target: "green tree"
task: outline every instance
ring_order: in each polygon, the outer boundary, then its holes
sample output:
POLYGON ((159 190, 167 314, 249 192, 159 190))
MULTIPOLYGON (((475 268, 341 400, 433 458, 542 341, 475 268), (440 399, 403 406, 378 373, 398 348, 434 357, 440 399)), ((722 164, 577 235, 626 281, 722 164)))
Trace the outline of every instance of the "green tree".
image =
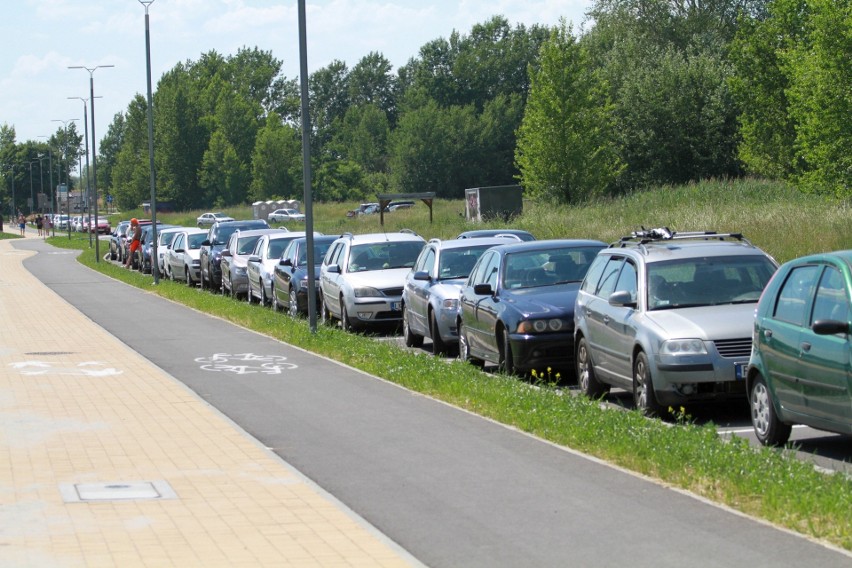
POLYGON ((105 193, 113 193, 113 178, 112 173, 123 141, 125 126, 125 115, 121 112, 117 112, 114 116, 112 121, 107 128, 107 132, 101 141, 97 149, 98 153, 96 169, 97 169, 97 181, 99 188, 102 188, 105 193))
POLYGON ((252 179, 249 194, 250 201, 267 200, 277 198, 291 199, 298 198, 302 193, 302 168, 301 136, 300 131, 289 125, 283 123, 276 113, 271 113, 267 118, 265 126, 258 133, 252 160, 252 179))
POLYGON ((528 196, 558 201, 577 202, 595 196, 604 195, 615 183, 623 168, 613 143, 615 124, 611 105, 607 99, 607 86, 590 67, 588 54, 572 34, 572 30, 563 20, 542 48, 539 71, 532 76, 531 88, 519 134, 515 157, 520 173, 518 177, 528 196))
POLYGON ((212 135, 208 149, 205 153, 199 172, 199 181, 207 203, 211 203, 217 207, 221 207, 246 202, 249 183, 249 174, 247 166, 239 157, 236 150, 222 131, 217 131, 212 135))
POLYGON ((140 203, 150 198, 150 174, 148 154, 147 102, 141 95, 137 94, 128 106, 125 116, 125 124, 122 144, 112 168, 112 190, 119 208, 124 209, 131 209, 139 207, 140 203))

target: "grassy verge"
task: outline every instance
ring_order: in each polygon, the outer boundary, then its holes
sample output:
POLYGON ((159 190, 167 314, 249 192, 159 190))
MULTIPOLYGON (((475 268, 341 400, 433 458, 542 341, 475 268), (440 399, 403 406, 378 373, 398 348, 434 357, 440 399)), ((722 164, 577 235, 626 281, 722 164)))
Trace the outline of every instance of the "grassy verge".
MULTIPOLYGON (((635 412, 612 411, 582 397, 569 396, 544 382, 534 386, 519 380, 484 373, 467 364, 404 351, 386 343, 336 329, 322 328, 312 335, 305 321, 163 280, 156 288, 149 277, 102 262, 95 265, 93 254, 83 254, 80 261, 122 281, 344 363, 562 445, 570 447, 799 532, 852 551, 852 480, 845 476, 824 474, 781 451, 752 448, 744 439, 721 440, 712 424, 696 427, 682 414, 677 427, 646 419, 635 412)), ((528 204, 524 215, 511 225, 530 230, 540 238, 589 237, 611 241, 643 224, 647 227, 666 225, 678 230, 716 229, 722 231, 741 231, 781 261, 813 251, 844 248, 852 231, 848 206, 805 197, 787 188, 755 181, 732 184, 718 183, 667 189, 583 207, 565 208, 528 204)), ((450 238, 467 226, 457 215, 462 202, 435 203, 435 220, 442 214, 442 221, 429 226, 425 208, 395 212, 385 217, 385 228, 392 231, 407 225, 427 237, 450 238)), ((346 220, 347 205, 317 206, 317 229, 327 233, 379 231, 377 216, 346 220)), ((57 238, 49 242, 72 248, 88 248, 88 240, 57 238)), ((168 222, 187 222, 176 217, 168 222)))

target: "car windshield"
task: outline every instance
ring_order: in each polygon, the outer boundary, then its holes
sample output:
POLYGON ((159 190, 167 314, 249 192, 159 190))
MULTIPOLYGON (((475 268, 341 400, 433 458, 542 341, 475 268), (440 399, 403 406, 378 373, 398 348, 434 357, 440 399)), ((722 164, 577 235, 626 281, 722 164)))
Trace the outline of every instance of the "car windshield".
POLYGON ((270 239, 267 257, 271 259, 278 259, 281 257, 284 250, 292 239, 293 238, 279 238, 277 239, 270 239))
POLYGON ((503 284, 508 289, 531 288, 582 281, 590 264, 602 247, 579 247, 571 248, 562 247, 550 249, 525 251, 506 254, 503 284))
POLYGON ((386 242, 366 244, 353 246, 350 256, 349 272, 404 268, 413 266, 423 246, 422 242, 408 241, 402 242, 386 242))
POLYGON ((227 244, 228 240, 233 233, 239 228, 228 223, 224 223, 214 232, 213 245, 222 245, 227 244))
POLYGON ((775 271, 775 267, 768 257, 761 255, 745 255, 725 257, 701 257, 651 263, 647 264, 647 280, 648 310, 657 310, 727 304, 756 303, 762 291, 775 271))
POLYGON ((490 244, 479 247, 474 247, 455 250, 451 249, 442 252, 440 258, 438 276, 439 280, 447 280, 452 279, 467 278, 476 262, 483 253, 493 245, 490 244))
POLYGON ((188 235, 189 249, 198 249, 201 247, 201 243, 206 239, 206 233, 198 233, 196 234, 192 234, 188 235))
POLYGON ((236 254, 245 255, 251 254, 255 247, 260 235, 238 238, 236 250, 236 254))

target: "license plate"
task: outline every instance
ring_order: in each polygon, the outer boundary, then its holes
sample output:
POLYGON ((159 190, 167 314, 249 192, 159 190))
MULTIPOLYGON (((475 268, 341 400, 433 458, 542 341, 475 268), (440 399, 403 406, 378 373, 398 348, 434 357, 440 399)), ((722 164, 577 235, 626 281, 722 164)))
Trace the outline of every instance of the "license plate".
POLYGON ((401 302, 391 302, 390 305, 390 309, 395 312, 397 311, 401 311, 401 302))
POLYGON ((744 380, 746 376, 747 372, 747 363, 735 363, 735 376, 736 380, 744 380))

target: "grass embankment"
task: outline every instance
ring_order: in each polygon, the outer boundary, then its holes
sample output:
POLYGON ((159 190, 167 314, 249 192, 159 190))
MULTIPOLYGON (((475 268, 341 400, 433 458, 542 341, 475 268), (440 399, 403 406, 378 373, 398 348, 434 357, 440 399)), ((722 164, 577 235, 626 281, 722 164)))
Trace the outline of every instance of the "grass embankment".
MULTIPOLYGON (((485 374, 472 366, 407 351, 359 335, 322 327, 312 335, 306 322, 220 296, 165 281, 155 288, 151 278, 101 261, 96 268, 113 277, 292 344, 329 357, 401 385, 515 427, 558 444, 565 445, 788 528, 852 550, 852 481, 847 476, 822 474, 809 465, 776 450, 752 448, 744 439, 721 440, 712 424, 696 426, 681 418, 678 428, 642 417, 639 413, 605 410, 594 402, 542 384, 537 388, 517 379, 485 374)), ((658 190, 600 203, 573 207, 525 203, 525 213, 510 226, 529 230, 539 238, 578 237, 613 241, 639 227, 667 226, 680 231, 709 229, 742 233, 781 262, 812 252, 848 248, 852 242, 852 210, 845 204, 802 195, 787 187, 756 180, 731 183, 708 183, 658 190)), ((435 201, 433 225, 428 223, 428 209, 421 204, 410 210, 397 211, 385 216, 385 230, 412 229, 426 237, 450 238, 473 225, 463 221, 463 201, 435 201)), ((355 204, 318 204, 314 206, 315 230, 330 234, 348 231, 359 233, 380 230, 378 215, 347 220, 344 212, 355 204)), ((162 221, 193 225, 198 212, 160 216, 162 221)), ((88 249, 87 240, 51 239, 55 245, 88 249)), ((237 218, 251 218, 250 208, 226 210, 237 218)), ((85 265, 95 267, 93 253, 80 256, 85 265)), ((485 226, 507 227, 501 222, 485 226)))

